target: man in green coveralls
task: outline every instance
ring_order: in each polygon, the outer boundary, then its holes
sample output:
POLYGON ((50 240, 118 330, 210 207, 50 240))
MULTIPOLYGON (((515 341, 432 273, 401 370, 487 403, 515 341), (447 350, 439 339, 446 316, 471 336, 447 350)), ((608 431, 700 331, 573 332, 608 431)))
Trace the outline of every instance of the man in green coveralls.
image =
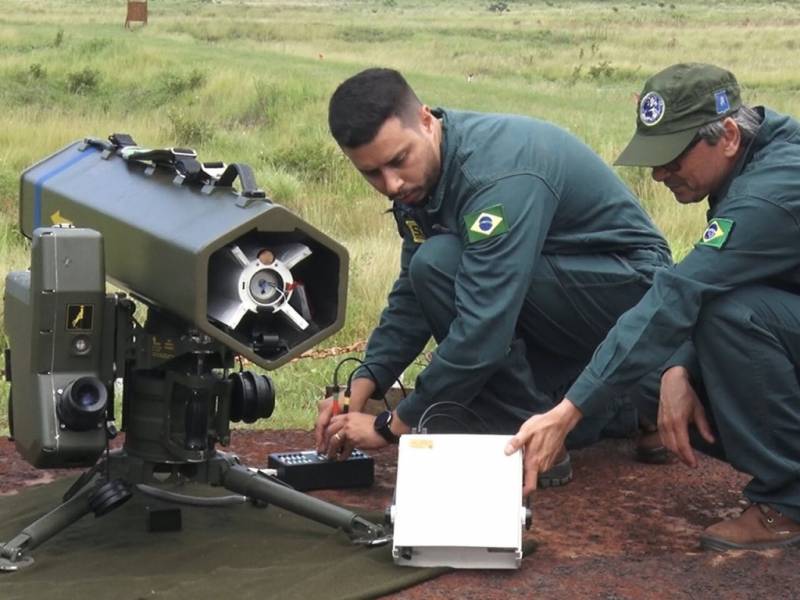
MULTIPOLYGON (((556 126, 530 118, 436 109, 423 105, 399 73, 389 69, 368 69, 343 82, 331 97, 328 117, 332 134, 348 158, 374 188, 389 198, 402 240, 401 269, 377 327, 369 337, 364 366, 354 375, 348 413, 334 416, 331 399, 321 402, 316 431, 318 449, 332 456, 349 454, 352 448, 376 448, 396 441, 398 436, 420 425, 430 431, 515 432, 528 416, 548 410, 585 365, 618 316, 635 304, 649 287, 655 271, 671 262, 667 245, 631 192, 601 159, 576 138, 556 126), (360 412, 369 397, 379 397, 424 348, 431 336, 439 343, 429 364, 417 378, 414 391, 393 410, 376 417, 360 412)), ((596 440, 624 401, 617 399, 585 424, 568 443, 581 444, 596 440)), ((540 485, 560 485, 571 478, 569 456, 562 446, 553 469, 540 476, 540 485)))
POLYGON ((739 87, 732 73, 708 64, 675 64, 646 81, 639 103, 636 133, 616 164, 650 166, 654 180, 664 183, 682 204, 709 199, 708 224, 690 254, 673 268, 659 271, 645 297, 619 320, 560 404, 548 413, 531 418, 511 441, 507 452, 526 445, 526 491, 536 486, 536 473, 552 463, 567 432, 584 415, 590 415, 647 372, 662 372, 660 402, 656 405, 641 401, 638 408, 656 419, 663 444, 691 467, 697 464, 691 445, 714 455, 753 477, 743 492, 752 504, 738 517, 712 525, 702 535, 701 544, 708 549, 756 549, 800 544, 800 122, 762 107, 750 108, 741 104, 739 87))

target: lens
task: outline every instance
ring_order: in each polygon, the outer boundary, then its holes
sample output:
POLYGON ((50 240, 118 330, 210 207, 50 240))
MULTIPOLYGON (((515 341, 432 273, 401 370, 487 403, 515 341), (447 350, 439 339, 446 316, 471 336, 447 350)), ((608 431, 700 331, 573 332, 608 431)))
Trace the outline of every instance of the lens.
POLYGON ((89 408, 98 401, 98 390, 93 386, 84 384, 74 392, 75 402, 76 405, 83 409, 89 408))
POLYGON ((233 388, 231 397, 230 420, 234 422, 244 421, 246 423, 252 423, 261 418, 268 418, 273 412, 275 399, 273 386, 271 380, 266 376, 254 374, 248 371, 231 374, 230 378, 233 382, 233 388))
POLYGON ((101 423, 106 407, 108 396, 108 392, 104 384, 97 377, 81 377, 70 383, 64 390, 57 402, 57 413, 63 425, 68 429, 78 431, 83 431, 95 428, 101 423))

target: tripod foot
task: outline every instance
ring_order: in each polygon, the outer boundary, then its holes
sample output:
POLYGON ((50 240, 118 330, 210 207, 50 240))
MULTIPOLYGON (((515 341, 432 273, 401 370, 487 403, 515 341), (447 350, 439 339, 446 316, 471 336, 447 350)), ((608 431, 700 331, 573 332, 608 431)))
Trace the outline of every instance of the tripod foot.
POLYGON ((0 558, 0 572, 11 572, 21 570, 30 566, 34 563, 34 559, 30 556, 24 555, 15 560, 4 558, 0 558))

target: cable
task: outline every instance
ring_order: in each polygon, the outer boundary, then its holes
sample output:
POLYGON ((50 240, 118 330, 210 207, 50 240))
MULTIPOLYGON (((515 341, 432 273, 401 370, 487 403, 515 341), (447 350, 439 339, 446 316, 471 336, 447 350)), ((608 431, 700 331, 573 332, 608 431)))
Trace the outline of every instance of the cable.
MULTIPOLYGON (((365 368, 373 379, 373 381, 377 383, 377 379, 373 371, 367 364, 362 362, 361 367, 365 368)), ((348 395, 351 388, 352 379, 357 369, 353 369, 350 374, 348 378, 347 388, 348 395)), ((391 410, 388 400, 385 393, 381 397, 387 410, 391 410)))
MULTIPOLYGON (((377 378, 376 376, 369 365, 381 367, 392 376, 391 370, 385 365, 375 362, 365 362, 361 361, 360 366, 367 370, 373 380, 377 383, 377 378)), ((349 393, 353 377, 358 370, 358 368, 354 368, 349 374, 346 391, 349 393)), ((404 398, 408 397, 408 392, 398 377, 393 380, 397 382, 401 390, 402 396, 404 398)), ((391 410, 388 400, 384 392, 381 398, 384 402, 386 409, 391 410)))
MULTIPOLYGON (((393 374, 389 367, 381 363, 371 361, 362 363, 362 366, 368 370, 374 379, 377 379, 373 372, 369 369, 368 365, 376 366, 382 368, 391 375, 393 374)), ((394 380, 398 385, 401 390, 403 397, 404 398, 408 396, 408 393, 402 382, 399 377, 395 377, 394 380)), ((353 375, 351 372, 351 377, 353 375)), ((348 384, 349 387, 349 381, 348 384)))
POLYGON ((287 295, 285 291, 277 286, 275 283, 269 283, 268 286, 274 289, 279 295, 279 300, 282 304, 287 302, 287 295))
POLYGON ((227 506, 246 503, 248 501, 248 497, 241 495, 232 495, 209 497, 193 496, 161 489, 145 484, 136 484, 137 490, 144 494, 158 499, 180 504, 194 506, 214 507, 227 506))
MULTIPOLYGON (((418 431, 422 431, 425 424, 431 417, 428 416, 434 408, 446 405, 449 406, 454 406, 470 414, 482 425, 484 432, 489 433, 489 428, 484 419, 473 409, 466 405, 453 401, 440 401, 434 403, 427 407, 418 420, 417 429, 418 431)), ((438 414, 447 414, 441 412, 438 414)))
MULTIPOLYGON (((459 424, 464 432, 468 432, 470 428, 466 422, 452 414, 441 412, 443 413, 435 413, 428 416, 425 422, 426 425, 432 421, 438 418, 443 419, 448 419, 454 421, 459 424)), ((488 433, 488 429, 484 432, 488 433)))
POLYGON ((338 362, 334 370, 333 377, 333 386, 338 390, 339 387, 338 382, 338 375, 340 367, 344 364, 351 361, 357 362, 361 365, 365 364, 360 358, 356 357, 346 357, 338 362))
POLYGON ((106 477, 106 481, 111 481, 110 474, 110 433, 108 430, 108 421, 107 421, 104 428, 105 434, 105 455, 106 477))
MULTIPOLYGON (((339 380, 339 370, 346 362, 357 362, 359 367, 352 369, 347 379, 346 394, 349 398, 353 376, 361 367, 365 368, 372 378, 374 382, 378 383, 378 379, 370 366, 379 366, 385 369, 392 376, 392 372, 387 366, 380 363, 372 362, 365 362, 358 357, 350 356, 339 361, 334 370, 333 377, 333 384, 328 394, 333 396, 338 399, 338 395, 340 391, 339 380)), ((404 398, 408 395, 407 391, 398 377, 394 379, 399 385, 404 398)), ((381 398, 383 400, 387 410, 391 410, 389 403, 384 394, 381 398)))

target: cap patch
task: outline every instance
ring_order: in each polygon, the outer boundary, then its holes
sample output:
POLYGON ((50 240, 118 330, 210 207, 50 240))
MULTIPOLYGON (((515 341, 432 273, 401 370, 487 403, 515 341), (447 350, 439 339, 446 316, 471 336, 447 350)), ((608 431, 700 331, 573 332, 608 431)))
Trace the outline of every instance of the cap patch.
POLYGON ((499 235, 507 231, 508 227, 504 217, 503 209, 502 205, 498 204, 482 210, 471 213, 465 216, 464 220, 467 232, 468 240, 471 243, 499 235))
POLYGON ((697 243, 698 246, 709 246, 717 249, 721 249, 727 241, 734 224, 733 220, 721 218, 717 218, 710 221, 700 240, 697 243))
POLYGON ((728 97, 727 92, 725 89, 714 92, 716 110, 717 114, 722 114, 730 110, 730 103, 728 97))
POLYGON ((656 92, 652 91, 641 98, 640 105, 640 119, 643 124, 649 127, 657 124, 663 117, 665 110, 665 102, 661 95, 656 92))

